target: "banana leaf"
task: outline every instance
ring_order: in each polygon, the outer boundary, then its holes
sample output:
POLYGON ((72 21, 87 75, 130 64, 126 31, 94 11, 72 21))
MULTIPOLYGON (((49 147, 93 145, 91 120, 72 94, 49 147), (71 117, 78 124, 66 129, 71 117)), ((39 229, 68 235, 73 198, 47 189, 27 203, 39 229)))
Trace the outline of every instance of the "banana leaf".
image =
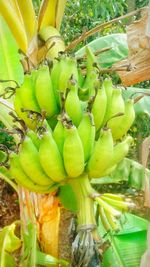
POLYGON ((115 232, 107 233, 104 228, 100 220, 98 228, 100 233, 104 235, 106 241, 110 242, 110 246, 106 249, 103 255, 102 267, 106 267, 110 266, 115 267, 139 267, 140 265, 141 257, 145 251, 146 247, 147 231, 149 223, 148 221, 132 214, 126 213, 128 214, 123 215, 121 221, 122 219, 122 228, 119 232, 115 232))
MULTIPOLYGON (((89 47, 91 47, 92 51, 95 52, 105 48, 112 48, 109 50, 99 54, 97 57, 100 67, 105 68, 111 67, 113 64, 127 57, 128 53, 128 49, 127 40, 126 34, 122 34, 118 33, 116 34, 110 34, 110 35, 98 38, 95 40, 89 43, 88 44, 89 47)), ((82 48, 76 52, 75 56, 78 57, 80 57, 84 55, 85 53, 85 47, 82 48)))
POLYGON ((16 224, 14 223, 10 224, 12 225, 6 226, 0 231, 0 267, 14 267, 16 266, 15 263, 13 256, 10 254, 21 247, 21 240, 16 236, 14 232, 16 227, 16 224))
POLYGON ((100 184, 113 183, 117 183, 123 181, 127 181, 129 185, 130 186, 140 190, 144 189, 144 182, 145 172, 146 170, 146 175, 150 181, 150 170, 148 169, 144 170, 144 166, 135 161, 127 158, 126 158, 120 162, 114 172, 111 173, 109 177, 105 177, 97 179, 92 179, 91 183, 94 184, 100 184))
MULTIPOLYGON (((0 80, 12 80, 16 81, 19 85, 23 82, 24 73, 23 72, 23 68, 20 61, 20 56, 18 52, 18 47, 16 42, 14 38, 5 21, 1 15, 0 17, 0 63, 1 61, 0 68, 0 80)), ((0 82, 0 94, 2 93, 3 89, 9 86, 15 87, 16 83, 15 82, 3 83, 0 82)))

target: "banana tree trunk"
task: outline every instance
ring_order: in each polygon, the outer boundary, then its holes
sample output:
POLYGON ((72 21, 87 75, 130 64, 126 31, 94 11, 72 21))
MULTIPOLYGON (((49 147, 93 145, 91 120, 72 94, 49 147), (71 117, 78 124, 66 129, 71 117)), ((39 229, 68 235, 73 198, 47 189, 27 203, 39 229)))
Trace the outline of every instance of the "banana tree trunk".
POLYGON ((37 239, 41 250, 46 253, 57 258, 58 256, 58 242, 59 232, 60 212, 60 208, 58 199, 52 194, 43 195, 29 192, 29 191, 21 187, 20 186, 19 190, 20 216, 23 223, 24 230, 27 230, 27 225, 29 221, 30 221, 37 226, 37 239))

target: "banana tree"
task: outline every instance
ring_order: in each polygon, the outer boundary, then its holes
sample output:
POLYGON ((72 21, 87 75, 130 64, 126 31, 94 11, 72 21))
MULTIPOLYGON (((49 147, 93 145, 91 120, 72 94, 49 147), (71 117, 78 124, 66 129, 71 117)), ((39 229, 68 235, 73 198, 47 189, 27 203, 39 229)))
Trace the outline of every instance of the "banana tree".
MULTIPOLYGON (((34 73, 33 69, 46 58, 51 59, 58 57, 58 53, 65 50, 64 44, 57 29, 59 29, 64 8, 65 2, 53 1, 42 1, 37 21, 31 0, 26 7, 28 12, 24 12, 24 2, 11 1, 7 3, 2 1, 1 13, 9 25, 21 51, 22 62, 25 72, 32 71, 34 80, 34 73), (15 15, 12 16, 13 10, 15 15), (22 32, 22 36, 18 35, 22 32)), ((87 171, 84 167, 82 160, 76 157, 76 169, 79 170, 78 179, 69 179, 68 184, 72 189, 72 197, 75 193, 78 209, 78 233, 73 244, 73 260, 72 265, 76 267, 80 261, 83 267, 86 264, 94 264, 94 260, 99 264, 98 253, 96 243, 98 238, 95 229, 95 223, 93 203, 96 202, 101 211, 102 209, 107 214, 110 210, 112 223, 114 216, 120 216, 120 212, 110 205, 112 201, 112 196, 108 195, 99 196, 91 187, 86 175, 87 171), (85 169, 85 173, 80 178, 80 163, 82 161, 82 173, 85 169), (80 247, 82 248, 80 252, 80 247)), ((27 225, 27 218, 31 221, 31 225, 38 224, 38 235, 40 244, 44 251, 57 257, 58 246, 57 242, 58 238, 58 225, 60 214, 59 201, 53 195, 47 196, 43 196, 33 193, 29 193, 29 191, 19 186, 19 193, 20 205, 22 210, 21 217, 25 224, 24 232, 29 231, 30 225, 27 225), (51 245, 49 241, 53 240, 54 235, 55 245, 51 245), (50 234, 50 238, 48 238, 48 231, 50 234)), ((36 230, 31 229, 33 245, 31 254, 30 265, 35 266, 37 263, 38 253, 34 253, 36 249, 36 230)), ((93 54, 87 50, 87 72, 96 74, 96 70, 94 64, 96 61, 93 54)), ((18 84, 12 86, 14 78, 9 76, 3 82, 10 82, 8 88, 2 90, 2 94, 5 98, 10 90, 14 92, 21 83, 18 79, 18 84)), ((116 206, 120 205, 123 210, 127 209, 130 203, 124 203, 123 199, 116 197, 116 206)), ((64 115, 63 122, 67 125, 66 130, 69 134, 69 129, 75 130, 70 121, 64 115)), ((110 149, 113 146, 110 131, 105 129, 103 133, 104 139, 106 144, 105 136, 109 137, 110 149)), ((90 176, 96 175, 92 168, 97 160, 93 159, 89 163, 87 168, 91 172, 90 176)), ((70 171, 70 163, 66 162, 65 168, 71 177, 74 177, 73 168, 70 171)), ((81 89, 81 98, 84 99, 88 98, 90 93, 81 89)), ((43 161, 42 165, 45 171, 52 165, 50 160, 48 166, 45 165, 46 160, 42 156, 43 161)), ((65 194, 65 190, 62 185, 61 192, 61 200, 66 202, 65 194)), ((78 142, 78 146, 73 148, 78 151, 81 159, 82 153, 80 142, 78 142)), ((17 156, 11 162, 17 172, 17 156)), ((75 83, 73 79, 77 72, 73 72, 74 75, 70 81, 70 86, 74 88, 75 83)), ((68 113, 75 125, 77 122, 75 117, 73 118, 71 113, 68 108, 68 113)), ((35 110, 28 115, 39 115, 39 110, 35 110)), ((113 120, 116 121, 116 112, 112 111, 111 114, 113 120)), ((62 81, 67 72, 62 68, 62 81)), ((24 264, 29 260, 27 256, 23 256, 24 264)), ((16 171, 14 175, 19 185, 20 183, 19 175, 16 178, 16 171)), ((79 84, 83 82, 82 72, 81 72, 79 84)), ((58 186, 57 182, 52 189, 55 192, 58 186)), ((124 105, 123 100, 120 95, 120 91, 118 90, 122 105, 124 105)), ((67 70, 71 75, 73 70, 68 68, 67 70)), ((113 161, 112 168, 119 161, 113 161)), ((13 114, 13 117, 17 124, 19 122, 13 114)), ((56 182, 62 177, 55 177, 56 182)), ((30 118, 24 117, 26 123, 30 118)), ((44 114, 41 114, 42 121, 44 119, 44 114)), ((102 162, 99 162, 102 168, 104 169, 102 162)), ((104 123, 108 122, 108 115, 104 123)), ((29 96, 31 97, 31 90, 29 90, 29 96)), ((91 109, 89 102, 88 111, 91 109)), ((16 142, 19 142, 18 137, 16 137, 16 142)), ((63 108, 63 96, 62 98, 62 110, 63 108)), ((33 125, 29 124, 33 129, 35 129, 33 125)), ((27 235, 23 240, 27 241, 27 235)), ((108 154, 106 153, 105 164, 108 154)), ((65 157, 69 151, 66 150, 65 157)), ((74 64, 74 60, 69 63, 74 64)), ((23 119, 22 115, 17 115, 23 119)), ((108 127, 112 127, 110 122, 108 127)), ((22 125, 24 128, 26 131, 26 126, 22 125)), ((46 152, 47 147, 43 148, 46 152)), ((69 155, 71 158, 71 149, 69 155)), ((48 193, 52 190, 50 187, 48 193)), ((96 100, 97 92, 94 99, 96 100)), ((16 112, 18 110, 15 105, 16 112)), ((82 128, 80 132, 82 136, 82 128)), ((50 140, 50 132, 48 138, 50 140)), ((3 177, 7 176, 7 172, 3 177)), ((65 148, 68 148, 65 143, 65 148)), ((91 101, 93 106, 93 99, 91 101)), ((107 163, 105 167, 109 166, 107 163)), ((62 55, 62 61, 64 60, 62 55)), ((30 88, 28 85, 26 88, 30 88)), ((2 103, 6 106, 6 103, 2 103)), ((52 122, 55 124, 55 120, 52 122)), ((53 129, 53 125, 50 127, 53 129)), ((41 79, 42 71, 40 77, 41 79)), ((74 160, 72 156, 72 161, 74 160)), ((24 111, 28 112, 29 110, 24 111)))

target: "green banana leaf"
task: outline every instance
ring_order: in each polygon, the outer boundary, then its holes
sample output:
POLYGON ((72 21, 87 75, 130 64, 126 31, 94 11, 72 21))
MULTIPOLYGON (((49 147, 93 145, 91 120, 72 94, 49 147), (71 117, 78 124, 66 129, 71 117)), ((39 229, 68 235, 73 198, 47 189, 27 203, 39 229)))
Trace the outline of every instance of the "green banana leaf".
MULTIPOLYGON (((150 96, 147 96, 145 95, 141 100, 134 105, 135 107, 135 111, 137 115, 145 113, 149 115, 150 117, 150 96)), ((131 97, 136 98, 137 96, 141 96, 142 94, 148 94, 146 93, 150 94, 150 89, 146 89, 133 87, 128 87, 127 90, 123 90, 123 95, 125 99, 127 99, 131 97)))
POLYGON ((77 205, 76 198, 71 186, 68 184, 64 185, 59 188, 59 198, 63 206, 67 209, 73 212, 77 212, 77 205))
MULTIPOLYGON (((4 19, 0 15, 0 80, 14 80, 20 85, 23 81, 24 74, 23 72, 23 68, 20 62, 20 56, 18 52, 18 47, 16 42, 4 19)), ((9 83, 0 83, 0 94, 2 93, 3 89, 9 86, 15 87, 17 85, 13 82, 9 83)))
POLYGON ((109 241, 110 242, 110 246, 104 251, 103 256, 102 267, 106 267, 110 266, 115 267, 139 267, 140 265, 141 257, 145 251, 146 249, 147 231, 149 223, 148 221, 132 214, 126 213, 128 214, 123 215, 122 222, 122 228, 119 232, 115 232, 107 233, 106 232, 100 220, 98 228, 100 233, 104 235, 104 237, 105 241, 109 241))
POLYGON ((15 263, 15 262, 11 254, 8 254, 13 252, 21 247, 21 240, 16 236, 14 232, 16 227, 16 224, 14 223, 10 224, 12 225, 6 226, 0 231, 0 267, 5 267, 10 266, 8 267, 12 266, 12 267, 16 266, 15 263))
POLYGON ((150 180, 150 170, 148 169, 145 170, 143 166, 136 161, 126 158, 120 162, 114 172, 111 173, 109 177, 105 177, 97 179, 92 179, 91 183, 94 184, 102 184, 113 183, 117 183, 121 181, 127 181, 129 185, 130 186, 140 190, 144 189, 144 181, 145 173, 149 180, 150 180))
MULTIPOLYGON (((127 57, 128 53, 128 49, 127 40, 126 34, 122 34, 118 33, 119 34, 110 34, 110 35, 98 38, 95 40, 89 43, 88 44, 89 47, 91 47, 92 51, 95 52, 100 50, 104 48, 112 48, 109 50, 99 54, 97 57, 100 67, 105 68, 111 67, 113 64, 127 57)), ((85 47, 83 47, 75 53, 76 58, 77 57, 80 57, 84 55, 85 53, 85 47)))

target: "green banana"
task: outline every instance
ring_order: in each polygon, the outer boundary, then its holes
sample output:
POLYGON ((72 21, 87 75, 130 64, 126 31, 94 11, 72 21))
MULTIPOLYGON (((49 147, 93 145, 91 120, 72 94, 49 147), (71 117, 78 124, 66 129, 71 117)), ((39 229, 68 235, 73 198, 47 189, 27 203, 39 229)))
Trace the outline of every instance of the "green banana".
POLYGON ((113 153, 113 157, 110 159, 108 168, 104 170, 105 171, 101 173, 99 177, 99 178, 102 177, 106 176, 110 174, 116 169, 117 165, 127 154, 129 150, 130 144, 132 143, 133 139, 131 136, 127 136, 124 141, 121 142, 114 146, 113 153))
POLYGON ((112 167, 108 168, 102 172, 99 176, 99 178, 102 177, 108 176, 109 175, 116 169, 117 165, 117 164, 113 165, 112 167))
POLYGON ((58 109, 55 97, 53 90, 52 83, 49 71, 49 67, 47 66, 43 66, 38 70, 38 74, 36 78, 35 90, 36 98, 41 109, 41 110, 46 112, 46 117, 48 117, 48 118, 58 113, 58 109))
POLYGON ((35 129, 37 125, 36 121, 29 118, 26 112, 22 112, 22 109, 23 105, 21 100, 21 96, 20 92, 21 93, 20 89, 17 89, 16 92, 14 100, 14 105, 15 111, 18 117, 21 118, 30 129, 35 130, 35 129))
POLYGON ((120 118, 121 120, 118 126, 115 120, 113 123, 111 119, 109 123, 111 130, 112 128, 112 133, 113 137, 115 140, 120 139, 125 135, 133 123, 135 118, 134 104, 133 100, 130 99, 125 102, 125 109, 124 113, 126 113, 120 118))
POLYGON ((87 112, 83 114, 83 117, 78 127, 78 133, 82 142, 82 144, 84 152, 84 159, 86 163, 90 157, 91 156, 94 145, 95 137, 95 126, 94 126, 92 114, 91 114, 87 112))
POLYGON ((88 73, 89 73, 94 69, 96 65, 98 65, 97 59, 96 58, 92 50, 89 46, 87 46, 85 47, 86 57, 86 68, 88 73))
POLYGON ((100 88, 102 89, 98 89, 94 102, 92 108, 92 112, 94 119, 94 123, 97 131, 98 130, 101 128, 104 118, 106 110, 107 104, 107 98, 106 93, 104 87, 100 88))
POLYGON ((105 201, 107 203, 115 207, 115 209, 120 210, 118 211, 122 210, 120 211, 126 211, 126 212, 128 211, 130 207, 134 207, 134 204, 131 202, 122 201, 108 198, 104 196, 101 196, 101 199, 105 201))
POLYGON ((102 85, 102 89, 104 86, 105 93, 106 91, 107 101, 107 105, 105 114, 103 122, 103 124, 101 125, 105 126, 108 120, 111 107, 111 102, 112 98, 113 88, 112 80, 110 79, 105 79, 102 85))
POLYGON ((46 132, 41 140, 41 142, 39 150, 39 156, 41 164, 43 168, 46 173, 53 181, 58 182, 62 181, 62 180, 66 179, 66 175, 62 158, 56 143, 52 136, 53 135, 49 132, 46 132))
POLYGON ((99 83, 98 74, 96 71, 97 70, 92 70, 88 73, 87 71, 86 77, 84 83, 82 87, 82 91, 84 92, 85 90, 85 93, 87 88, 87 94, 86 92, 87 98, 86 100, 87 100, 91 97, 89 96, 93 96, 95 93, 95 88, 99 87, 100 81, 99 83))
POLYGON ((103 130, 98 140, 98 141, 95 142, 95 146, 94 147, 93 152, 88 162, 87 166, 88 174, 90 178, 98 178, 105 169, 109 168, 109 162, 111 161, 113 154, 113 140, 110 128, 105 130, 103 130))
POLYGON ((50 72, 51 77, 52 85, 56 100, 58 107, 60 107, 59 89, 58 88, 59 80, 61 69, 61 64, 60 59, 55 59, 53 62, 53 66, 50 72))
POLYGON ((40 112, 40 108, 37 102, 35 94, 35 75, 33 75, 33 79, 32 80, 32 75, 26 74, 24 78, 24 82, 21 87, 16 90, 20 90, 20 95, 22 104, 25 109, 37 112, 40 112))
POLYGON ((58 147, 61 154, 62 155, 63 155, 63 151, 64 139, 64 127, 61 120, 59 119, 57 123, 55 128, 54 129, 53 133, 53 137, 58 147))
POLYGON ((69 128, 65 128, 65 137, 63 151, 63 156, 65 168, 67 173, 69 177, 76 177, 82 174, 84 170, 84 151, 81 140, 79 136, 77 128, 74 126, 70 126, 69 128))
POLYGON ((118 113, 120 113, 124 114, 125 110, 124 99, 123 101, 122 94, 122 90, 120 89, 113 89, 112 97, 111 101, 111 105, 108 116, 108 120, 109 120, 107 124, 108 128, 110 125, 112 121, 113 123, 113 120, 119 124, 121 122, 122 118, 122 116, 117 116, 119 117, 111 118, 114 116, 118 113))
POLYGON ((65 93, 67 88, 68 88, 68 83, 72 77, 76 82, 78 85, 78 74, 77 63, 75 59, 74 58, 66 57, 65 57, 61 59, 60 64, 61 64, 60 68, 60 72, 58 86, 59 92, 61 92, 65 93))
POLYGON ((110 162, 109 168, 113 167, 114 165, 119 163, 127 154, 129 150, 129 148, 132 142, 133 142, 133 138, 131 136, 127 136, 123 141, 114 146, 113 152, 113 156, 110 162))
POLYGON ((104 211, 108 222, 111 228, 111 230, 115 231, 119 231, 119 226, 117 221, 115 217, 107 211, 106 210, 104 211))
POLYGON ((47 186, 42 185, 44 186, 35 183, 31 180, 30 179, 25 173, 22 168, 20 164, 19 157, 19 155, 12 153, 10 156, 10 168, 9 170, 11 175, 19 185, 24 187, 33 192, 44 194, 45 193, 49 193, 55 191, 58 187, 58 185, 53 183, 54 184, 47 186))
POLYGON ((31 139, 34 145, 37 149, 38 150, 39 150, 40 142, 40 138, 39 138, 37 133, 35 131, 29 130, 27 132, 27 136, 31 139))
POLYGON ((53 183, 53 182, 44 172, 40 163, 38 151, 36 147, 34 145, 31 139, 27 136, 26 136, 20 148, 19 154, 19 158, 21 166, 23 170, 30 179, 35 183, 41 185, 52 185, 53 183))
MULTIPOLYGON (((82 110, 81 101, 79 100, 78 93, 78 89, 77 84, 71 84, 70 83, 69 89, 70 89, 67 95, 65 102, 65 109, 68 115, 72 121, 75 126, 77 127, 79 124, 82 118, 82 110)), ((69 82, 71 83, 71 81, 69 82)))
POLYGON ((84 82, 84 77, 82 73, 81 68, 78 67, 78 83, 79 87, 83 88, 82 87, 84 82))

